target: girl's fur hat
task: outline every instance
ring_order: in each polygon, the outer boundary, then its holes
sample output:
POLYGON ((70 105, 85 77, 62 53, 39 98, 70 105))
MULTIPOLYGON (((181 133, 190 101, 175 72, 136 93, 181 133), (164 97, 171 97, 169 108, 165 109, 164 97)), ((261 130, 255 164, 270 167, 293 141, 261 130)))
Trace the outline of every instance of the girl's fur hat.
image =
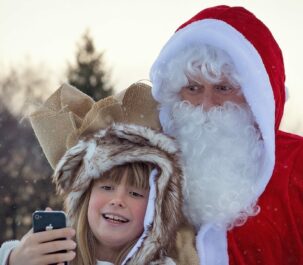
POLYGON ((182 218, 182 196, 181 187, 182 173, 177 146, 174 140, 160 132, 160 127, 158 118, 157 105, 151 95, 151 89, 147 84, 136 83, 115 97, 110 97, 96 102, 69 85, 63 85, 46 103, 41 109, 31 115, 31 121, 38 139, 51 165, 56 166, 53 178, 58 190, 67 197, 66 202, 67 213, 71 224, 75 221, 74 211, 79 206, 79 200, 94 179, 99 178, 101 174, 116 166, 131 162, 148 162, 156 165, 158 173, 155 177, 154 186, 154 207, 145 216, 152 216, 150 221, 145 227, 144 235, 133 254, 127 260, 132 264, 147 264, 152 261, 161 260, 163 264, 168 264, 164 258, 166 250, 173 244, 177 228, 182 218))

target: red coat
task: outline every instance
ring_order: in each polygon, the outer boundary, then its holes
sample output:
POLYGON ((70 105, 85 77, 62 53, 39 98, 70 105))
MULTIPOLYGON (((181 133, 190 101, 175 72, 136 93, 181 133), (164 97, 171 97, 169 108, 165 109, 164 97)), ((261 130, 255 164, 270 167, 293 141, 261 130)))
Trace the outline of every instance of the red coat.
POLYGON ((261 209, 260 213, 255 217, 251 217, 243 226, 235 228, 228 233, 228 248, 230 265, 252 265, 256 264, 265 265, 298 265, 303 264, 303 137, 279 131, 276 137, 276 160, 273 174, 263 194, 261 195, 258 203, 261 209))

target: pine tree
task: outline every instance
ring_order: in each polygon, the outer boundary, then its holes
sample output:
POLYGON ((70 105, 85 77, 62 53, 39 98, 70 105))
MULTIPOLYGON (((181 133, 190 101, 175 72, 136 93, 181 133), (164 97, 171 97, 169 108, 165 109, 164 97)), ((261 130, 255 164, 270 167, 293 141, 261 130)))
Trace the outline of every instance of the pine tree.
POLYGON ((97 52, 94 44, 93 40, 88 31, 82 36, 76 55, 76 65, 69 65, 67 72, 68 82, 72 85, 76 87, 83 92, 92 97, 96 101, 102 98, 109 96, 113 93, 113 89, 109 82, 108 74, 104 68, 103 52, 97 52))

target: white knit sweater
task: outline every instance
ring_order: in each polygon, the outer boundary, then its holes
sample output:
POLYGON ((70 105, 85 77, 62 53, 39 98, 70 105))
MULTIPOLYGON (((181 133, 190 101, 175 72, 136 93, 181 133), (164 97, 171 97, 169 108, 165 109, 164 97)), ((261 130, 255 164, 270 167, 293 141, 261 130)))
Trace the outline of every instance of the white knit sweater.
POLYGON ((3 243, 0 249, 0 265, 8 265, 8 258, 11 252, 20 242, 21 241, 16 240, 12 240, 3 243))

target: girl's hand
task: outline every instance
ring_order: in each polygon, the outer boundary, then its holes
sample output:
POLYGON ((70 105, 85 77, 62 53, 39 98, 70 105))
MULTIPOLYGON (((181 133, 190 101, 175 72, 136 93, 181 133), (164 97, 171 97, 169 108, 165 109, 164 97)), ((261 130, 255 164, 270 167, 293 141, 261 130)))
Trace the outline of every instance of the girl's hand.
POLYGON ((56 264, 70 261, 74 259, 75 255, 75 251, 73 251, 76 247, 76 243, 71 239, 75 234, 75 230, 71 228, 63 228, 49 231, 46 231, 35 233, 31 230, 22 238, 20 244, 11 252, 8 265, 25 265, 23 264, 39 265, 56 264), (66 253, 51 253, 61 250, 66 250, 66 253), (55 239, 66 238, 66 240, 57 240, 55 239))

